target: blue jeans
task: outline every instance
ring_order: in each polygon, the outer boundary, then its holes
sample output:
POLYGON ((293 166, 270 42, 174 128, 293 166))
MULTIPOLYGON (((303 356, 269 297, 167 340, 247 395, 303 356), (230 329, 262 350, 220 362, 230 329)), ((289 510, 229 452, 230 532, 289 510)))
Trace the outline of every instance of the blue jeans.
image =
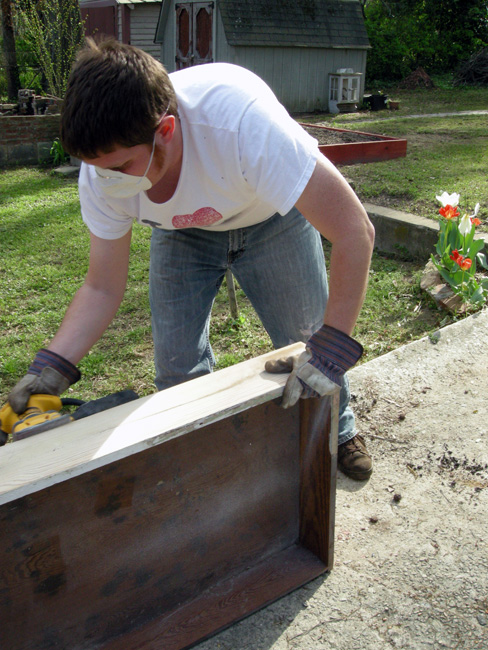
MULTIPOLYGON (((326 269, 320 235, 294 207, 286 216, 275 215, 266 221, 250 227, 220 232, 197 229, 165 230, 154 228, 151 242, 150 291, 157 388, 161 390, 211 372, 215 361, 209 339, 210 314, 215 297, 229 268, 252 304, 277 349, 298 341, 306 341, 322 324, 328 293, 326 269)), ((341 393, 341 409, 339 423, 339 445, 356 435, 354 417, 349 405, 349 382, 345 376, 341 393)))

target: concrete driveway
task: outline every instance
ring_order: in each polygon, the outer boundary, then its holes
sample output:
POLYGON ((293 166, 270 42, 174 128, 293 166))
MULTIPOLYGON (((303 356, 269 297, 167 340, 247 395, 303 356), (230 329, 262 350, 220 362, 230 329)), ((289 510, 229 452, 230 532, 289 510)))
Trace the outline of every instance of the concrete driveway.
POLYGON ((382 650, 398 648, 413 650, 487 650, 488 642, 488 310, 444 328, 434 335, 398 349, 350 371, 350 377, 360 432, 364 434, 375 461, 375 470, 369 482, 359 484, 339 474, 337 495, 335 565, 331 573, 316 580, 198 646, 198 650, 382 650))

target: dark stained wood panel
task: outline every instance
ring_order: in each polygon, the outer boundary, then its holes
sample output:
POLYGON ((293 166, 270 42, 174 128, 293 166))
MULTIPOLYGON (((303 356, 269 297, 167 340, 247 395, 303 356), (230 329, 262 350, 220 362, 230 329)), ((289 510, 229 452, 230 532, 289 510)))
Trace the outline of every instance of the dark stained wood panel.
MULTIPOLYGON (((307 400, 285 411, 272 399, 174 437, 112 461, 108 455, 106 464, 31 492, 0 505, 0 649, 20 650, 181 650, 207 637, 316 577, 332 567, 336 438, 329 400, 307 400)), ((147 416, 133 426, 144 426, 147 416)), ((133 408, 146 414, 135 401, 133 408)))
POLYGON ((103 646, 103 650, 121 650, 121 648, 133 650, 184 650, 226 628, 235 622, 255 612, 325 572, 324 564, 313 554, 299 545, 294 545, 264 559, 241 573, 224 580, 198 597, 168 615, 152 621, 148 624, 103 646))

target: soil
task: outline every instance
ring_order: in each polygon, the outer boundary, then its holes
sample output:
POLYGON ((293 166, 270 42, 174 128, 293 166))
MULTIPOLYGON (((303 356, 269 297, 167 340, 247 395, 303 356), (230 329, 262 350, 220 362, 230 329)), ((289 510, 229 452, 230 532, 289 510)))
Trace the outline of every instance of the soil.
POLYGON ((302 125, 308 133, 318 140, 319 145, 338 144, 362 142, 368 142, 381 140, 381 138, 372 135, 351 131, 337 131, 321 128, 317 128, 317 126, 302 125))
POLYGON ((488 309, 439 330, 436 334, 393 351, 351 370, 349 374, 357 423, 374 460, 374 473, 368 482, 356 482, 338 473, 334 567, 330 574, 317 579, 197 647, 201 650, 378 650, 487 650, 488 638, 488 407, 486 350, 488 346, 488 309))

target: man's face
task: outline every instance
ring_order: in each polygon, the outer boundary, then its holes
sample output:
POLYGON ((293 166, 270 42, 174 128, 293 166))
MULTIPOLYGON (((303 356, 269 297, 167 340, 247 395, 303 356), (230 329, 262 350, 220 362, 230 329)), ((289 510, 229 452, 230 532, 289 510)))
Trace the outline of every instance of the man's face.
POLYGON ((113 151, 107 153, 101 152, 96 158, 83 158, 85 163, 96 166, 98 174, 103 177, 103 173, 99 173, 104 169, 123 173, 127 175, 141 178, 145 175, 153 188, 169 172, 171 165, 175 166, 181 158, 182 148, 180 137, 174 137, 176 132, 176 118, 171 115, 164 115, 155 131, 153 145, 143 144, 130 147, 116 146, 113 151))
POLYGON ((147 169, 147 177, 153 185, 160 179, 165 157, 163 147, 159 147, 156 143, 153 159, 149 168, 147 167, 151 157, 152 146, 143 144, 132 147, 124 147, 118 146, 112 151, 108 153, 102 153, 98 156, 94 158, 84 159, 85 163, 96 166, 103 169, 107 169, 124 173, 133 176, 143 176, 147 169))

